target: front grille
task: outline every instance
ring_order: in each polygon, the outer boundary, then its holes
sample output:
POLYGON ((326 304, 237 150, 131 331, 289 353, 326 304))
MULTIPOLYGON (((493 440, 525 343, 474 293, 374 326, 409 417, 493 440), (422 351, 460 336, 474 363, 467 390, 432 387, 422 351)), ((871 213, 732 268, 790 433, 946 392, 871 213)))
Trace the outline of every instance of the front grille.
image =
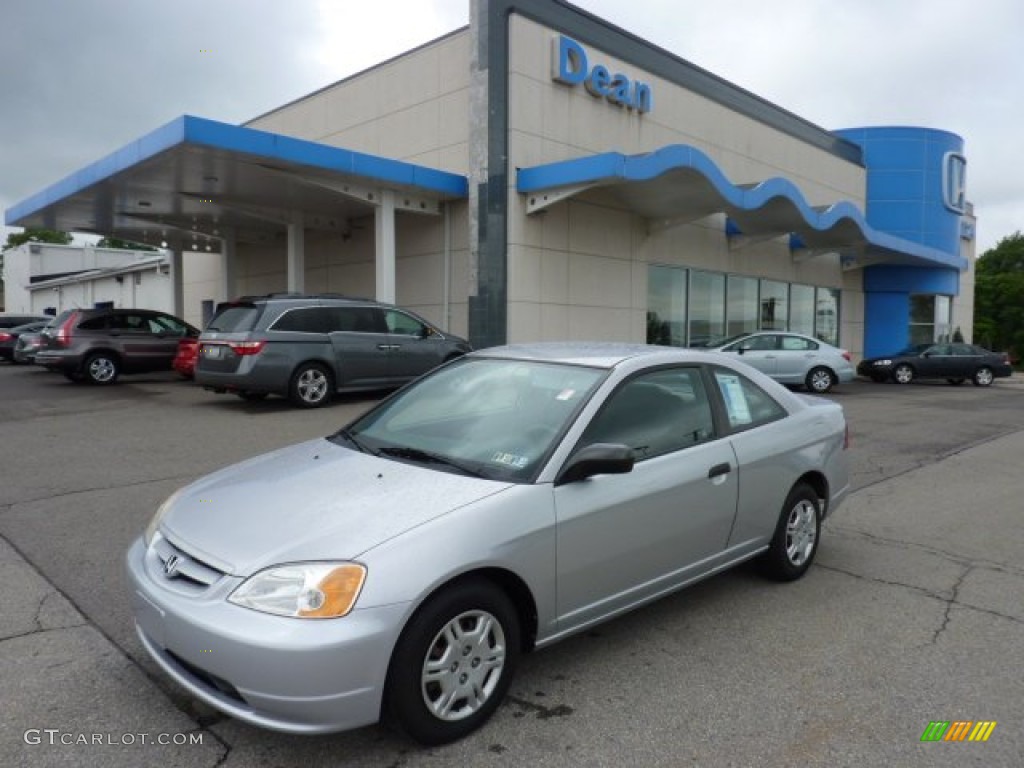
POLYGON ((180 580, 204 588, 212 585, 224 576, 223 572, 205 563, 191 555, 184 550, 174 545, 164 537, 160 537, 154 542, 153 549, 158 559, 160 569, 165 579, 170 580, 180 580))

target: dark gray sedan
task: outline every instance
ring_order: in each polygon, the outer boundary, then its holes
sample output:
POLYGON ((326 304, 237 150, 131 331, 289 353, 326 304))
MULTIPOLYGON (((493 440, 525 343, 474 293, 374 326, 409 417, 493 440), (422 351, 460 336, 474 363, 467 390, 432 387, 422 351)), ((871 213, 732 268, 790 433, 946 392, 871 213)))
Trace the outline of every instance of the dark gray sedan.
POLYGON ((841 406, 828 400, 796 394, 750 367, 717 354, 635 345, 538 344, 481 350, 444 365, 392 396, 339 432, 218 471, 178 491, 165 502, 126 557, 138 636, 161 669, 206 703, 251 724, 291 733, 321 733, 390 720, 424 744, 456 740, 483 724, 501 703, 521 654, 556 642, 754 557, 775 580, 794 580, 806 574, 817 551, 822 521, 848 494, 847 429, 841 406))
POLYGON ((894 355, 863 359, 857 367, 857 373, 878 382, 891 380, 899 384, 908 384, 917 379, 946 379, 950 384, 959 385, 970 379, 976 386, 989 387, 996 378, 1012 376, 1013 371, 1007 355, 1003 353, 996 353, 975 345, 960 343, 929 343, 914 345, 894 355))

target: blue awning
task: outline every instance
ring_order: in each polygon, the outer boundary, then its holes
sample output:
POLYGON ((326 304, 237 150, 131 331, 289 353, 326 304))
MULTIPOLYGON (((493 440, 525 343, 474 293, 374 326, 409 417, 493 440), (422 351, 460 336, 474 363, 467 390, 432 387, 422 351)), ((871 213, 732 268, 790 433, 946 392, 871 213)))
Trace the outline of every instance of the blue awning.
POLYGON ((102 234, 150 244, 179 247, 191 241, 217 239, 229 226, 239 240, 265 240, 282 231, 292 211, 302 211, 306 228, 345 231, 350 219, 371 215, 379 189, 397 190, 396 209, 435 214, 443 201, 468 197, 468 181, 462 175, 268 132, 185 115, 7 209, 4 221, 11 226, 38 227, 102 234))
POLYGON ((855 259, 859 265, 883 263, 967 269, 967 261, 963 257, 882 232, 870 226, 861 210, 851 201, 839 201, 827 206, 811 206, 797 185, 785 178, 773 177, 750 184, 734 185, 708 156, 692 146, 670 145, 648 154, 632 155, 610 152, 521 169, 517 173, 517 190, 527 197, 527 211, 534 212, 566 199, 600 190, 612 196, 615 203, 650 220, 693 220, 721 212, 730 220, 730 233, 753 237, 789 235, 793 249, 839 253, 850 263, 855 259))

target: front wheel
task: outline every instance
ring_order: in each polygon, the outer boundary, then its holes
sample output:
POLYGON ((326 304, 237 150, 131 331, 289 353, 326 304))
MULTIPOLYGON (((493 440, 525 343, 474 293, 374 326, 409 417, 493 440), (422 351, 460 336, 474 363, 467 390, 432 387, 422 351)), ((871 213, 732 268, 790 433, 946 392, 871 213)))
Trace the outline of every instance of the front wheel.
POLYGON ((762 565, 767 575, 778 581, 793 581, 803 576, 813 561, 818 547, 821 520, 820 501, 813 487, 800 483, 792 489, 783 506, 769 550, 762 557, 762 565))
POLYGON ((975 372, 973 378, 973 382, 975 386, 986 387, 991 385, 994 380, 994 375, 991 369, 986 367, 982 367, 975 372))
POLYGON ((908 384, 912 382, 914 378, 914 370, 910 365, 904 364, 899 364, 893 371, 893 378, 896 383, 901 384, 908 384))
POLYGON ((120 372, 119 361, 114 356, 107 353, 97 353, 88 357, 84 364, 83 369, 85 377, 90 383, 98 385, 105 385, 114 383, 118 377, 120 372))
POLYGON ((290 399, 295 405, 306 408, 313 408, 322 406, 329 402, 333 393, 333 379, 330 373, 323 365, 316 363, 307 363, 300 366, 295 372, 292 378, 289 391, 290 399))
POLYGON ((457 584, 426 602, 407 624, 393 652, 386 687, 386 712, 389 719, 413 738, 426 745, 444 744, 464 737, 485 723, 501 703, 508 689, 520 653, 520 628, 517 612, 505 593, 488 581, 474 581, 457 584))
POLYGON ((837 377, 830 369, 822 367, 816 367, 807 374, 805 381, 806 388, 810 391, 816 394, 824 394, 830 391, 834 387, 837 382, 837 377))

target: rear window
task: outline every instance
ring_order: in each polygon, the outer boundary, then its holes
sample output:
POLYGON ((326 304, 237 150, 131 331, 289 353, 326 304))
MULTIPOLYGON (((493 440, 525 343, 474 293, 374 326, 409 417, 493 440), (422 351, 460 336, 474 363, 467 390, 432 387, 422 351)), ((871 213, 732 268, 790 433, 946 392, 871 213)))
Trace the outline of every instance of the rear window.
POLYGON ((248 304, 232 304, 230 305, 221 305, 205 330, 210 331, 216 331, 232 333, 252 331, 261 312, 256 305, 248 304))

